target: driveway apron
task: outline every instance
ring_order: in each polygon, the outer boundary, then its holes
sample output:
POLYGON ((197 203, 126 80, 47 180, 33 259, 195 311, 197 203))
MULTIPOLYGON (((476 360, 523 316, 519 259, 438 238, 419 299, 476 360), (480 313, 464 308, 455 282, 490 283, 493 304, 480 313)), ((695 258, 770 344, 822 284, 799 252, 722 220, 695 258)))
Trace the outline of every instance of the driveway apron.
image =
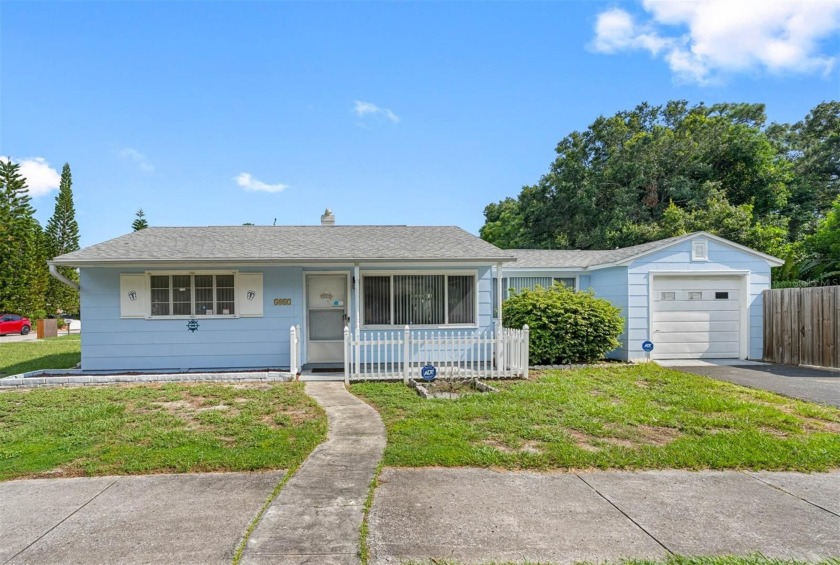
POLYGON ((384 426, 377 412, 347 391, 343 383, 325 382, 308 382, 305 391, 324 407, 328 417, 329 429, 327 440, 316 448, 271 504, 251 536, 244 551, 242 563, 251 564, 274 563, 303 564, 359 564, 359 533, 363 518, 363 509, 371 481, 384 450, 386 439, 384 426))

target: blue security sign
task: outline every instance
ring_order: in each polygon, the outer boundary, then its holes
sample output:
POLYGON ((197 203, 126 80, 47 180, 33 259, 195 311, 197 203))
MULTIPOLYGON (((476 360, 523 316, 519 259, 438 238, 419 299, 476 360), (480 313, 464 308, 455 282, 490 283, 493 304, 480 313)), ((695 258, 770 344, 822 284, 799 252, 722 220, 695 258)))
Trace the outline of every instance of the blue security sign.
POLYGON ((654 349, 654 345, 653 342, 648 340, 649 341, 644 341, 642 345, 642 349, 646 352, 650 352, 654 349))
POLYGON ((422 379, 430 382, 435 380, 437 372, 437 370, 434 366, 429 364, 422 367, 421 371, 421 375, 422 379))

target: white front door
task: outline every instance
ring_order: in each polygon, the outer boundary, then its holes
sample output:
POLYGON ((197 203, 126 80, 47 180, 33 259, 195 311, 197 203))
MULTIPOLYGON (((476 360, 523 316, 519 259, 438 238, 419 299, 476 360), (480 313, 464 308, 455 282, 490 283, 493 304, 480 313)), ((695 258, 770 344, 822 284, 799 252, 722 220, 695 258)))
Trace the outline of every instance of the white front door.
POLYGON ((746 299, 741 296, 741 278, 734 276, 657 276, 653 277, 652 340, 655 345, 651 358, 656 359, 713 358, 740 358, 741 330, 741 301, 746 299))
POLYGON ((344 358, 344 338, 343 333, 347 320, 347 275, 306 275, 307 295, 307 362, 312 363, 342 363, 344 358))

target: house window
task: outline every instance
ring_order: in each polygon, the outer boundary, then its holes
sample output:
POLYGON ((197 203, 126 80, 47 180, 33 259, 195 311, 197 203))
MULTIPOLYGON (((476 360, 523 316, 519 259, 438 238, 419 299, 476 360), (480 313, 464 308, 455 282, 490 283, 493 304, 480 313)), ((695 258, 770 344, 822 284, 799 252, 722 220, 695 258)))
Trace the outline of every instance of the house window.
POLYGON ((703 299, 703 295, 702 291, 690 291, 692 292, 688 292, 688 299, 691 300, 701 300, 703 299))
POLYGON ((367 276, 363 278, 364 324, 383 325, 387 325, 391 324, 391 277, 387 276, 367 276))
POLYGON ((718 291, 716 292, 715 293, 715 299, 718 300, 728 300, 729 298, 729 293, 727 292, 722 292, 718 291))
POLYGON ((662 292, 661 295, 661 300, 664 301, 674 301, 676 298, 676 293, 674 292, 662 292))
POLYGON ((697 240, 692 242, 692 261, 708 261, 707 241, 703 240, 697 240))
POLYGON ((576 283, 576 279, 573 277, 556 277, 552 280, 555 284, 559 283, 575 291, 576 283))
POLYGON ((176 316, 222 316, 235 314, 235 278, 233 274, 174 274, 170 275, 150 275, 151 303, 151 317, 176 316))
POLYGON ((362 277, 362 285, 364 325, 427 325, 476 324, 475 285, 475 275, 422 275, 366 275, 362 277))

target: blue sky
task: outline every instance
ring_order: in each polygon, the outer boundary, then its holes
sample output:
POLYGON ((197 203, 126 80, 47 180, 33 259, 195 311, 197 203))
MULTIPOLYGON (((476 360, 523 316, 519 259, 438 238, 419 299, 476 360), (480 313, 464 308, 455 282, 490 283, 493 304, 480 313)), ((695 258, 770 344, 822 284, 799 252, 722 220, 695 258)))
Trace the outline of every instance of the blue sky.
POLYGON ((44 224, 53 210, 57 173, 69 161, 83 246, 128 233, 136 209, 143 207, 152 225, 290 224, 316 224, 325 207, 332 207, 340 224, 455 224, 477 234, 486 204, 516 194, 547 171, 557 142, 574 129, 584 129, 599 115, 631 108, 642 101, 765 102, 770 121, 798 121, 819 101, 840 98, 840 2, 706 2, 673 4, 649 0, 638 2, 467 3, 3 2, 0 26, 2 97, 0 104, 0 153, 27 165, 39 220, 44 224))

